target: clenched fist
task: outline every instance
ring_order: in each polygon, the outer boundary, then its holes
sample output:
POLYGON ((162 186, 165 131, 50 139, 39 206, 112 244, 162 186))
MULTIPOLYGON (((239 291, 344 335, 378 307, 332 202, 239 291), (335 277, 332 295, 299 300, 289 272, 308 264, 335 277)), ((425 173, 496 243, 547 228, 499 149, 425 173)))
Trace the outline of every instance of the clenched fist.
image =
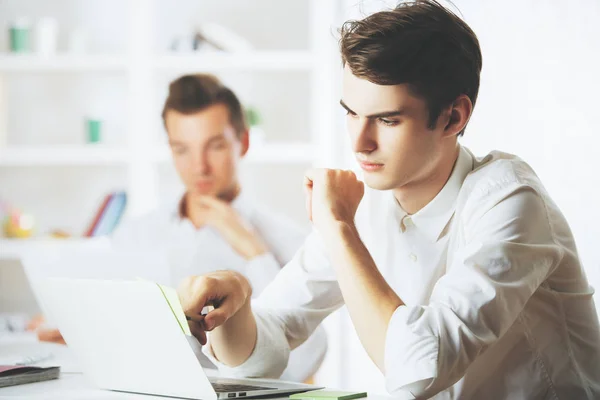
POLYGON ((356 178, 354 172, 346 170, 322 169, 311 169, 306 173, 304 183, 307 194, 306 205, 309 218, 318 230, 323 231, 327 231, 332 225, 338 222, 353 224, 355 215, 359 204, 364 194, 364 183, 356 178))

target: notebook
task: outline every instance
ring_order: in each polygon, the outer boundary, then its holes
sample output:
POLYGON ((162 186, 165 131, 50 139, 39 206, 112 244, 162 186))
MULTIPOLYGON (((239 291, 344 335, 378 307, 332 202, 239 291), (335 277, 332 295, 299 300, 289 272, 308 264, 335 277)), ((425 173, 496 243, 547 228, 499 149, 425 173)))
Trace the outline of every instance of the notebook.
POLYGON ((302 393, 293 394, 289 396, 290 399, 297 400, 349 400, 367 397, 367 392, 332 391, 334 390, 315 390, 302 393))
POLYGON ((0 388, 4 387, 37 382, 56 379, 60 376, 60 367, 51 367, 45 368, 29 366, 14 366, 0 366, 0 388))

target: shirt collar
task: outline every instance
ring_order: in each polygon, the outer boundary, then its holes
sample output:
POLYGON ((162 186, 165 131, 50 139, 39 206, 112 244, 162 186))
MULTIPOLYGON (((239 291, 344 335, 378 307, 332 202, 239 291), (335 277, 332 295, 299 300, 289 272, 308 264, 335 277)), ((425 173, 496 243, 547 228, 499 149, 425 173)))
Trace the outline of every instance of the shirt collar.
POLYGON ((432 242, 436 242, 440 237, 444 229, 448 224, 455 212, 457 198, 463 183, 466 177, 473 169, 473 158, 467 149, 460 146, 459 153, 451 174, 448 180, 436 197, 423 208, 413 215, 408 215, 400 206, 396 200, 396 215, 399 219, 403 231, 412 225, 425 234, 432 242))

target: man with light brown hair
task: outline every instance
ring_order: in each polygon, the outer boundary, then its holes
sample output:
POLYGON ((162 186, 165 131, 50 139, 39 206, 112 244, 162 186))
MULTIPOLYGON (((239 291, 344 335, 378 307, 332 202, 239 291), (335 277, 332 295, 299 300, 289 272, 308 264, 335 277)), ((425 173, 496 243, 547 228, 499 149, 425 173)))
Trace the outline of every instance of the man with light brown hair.
POLYGON ((568 223, 531 168, 518 157, 496 151, 479 159, 457 141, 464 134, 478 95, 482 58, 477 37, 465 22, 434 0, 416 0, 342 25, 340 46, 344 67, 341 105, 347 112, 347 125, 356 158, 364 173, 364 184, 350 171, 317 168, 306 173, 307 210, 315 229, 301 249, 255 303, 250 303, 251 288, 244 277, 228 270, 191 278, 179 289, 186 314, 196 319, 204 306, 214 303, 218 306, 199 322, 201 340, 209 339, 208 354, 224 368, 246 376, 276 376, 285 366, 289 351, 302 343, 327 315, 345 304, 363 346, 385 377, 387 390, 397 398, 526 399, 600 399, 600 330, 593 300, 568 223))
MULTIPOLYGON (((272 281, 286 263, 291 259, 306 237, 305 232, 283 215, 255 204, 241 188, 239 177, 240 162, 250 147, 249 134, 242 105, 233 91, 211 74, 184 75, 171 83, 162 114, 176 171, 185 187, 185 192, 176 202, 140 218, 124 223, 111 238, 115 248, 128 251, 167 252, 171 283, 176 286, 187 277, 225 269, 244 276, 256 297, 272 281)), ((316 372, 325 356, 327 345, 325 332, 321 327, 302 347, 293 352, 288 366, 281 376, 284 380, 305 381, 316 372)), ((63 341, 58 330, 40 330, 40 338, 49 341, 63 341)), ((192 324, 192 330, 201 336, 192 324)))

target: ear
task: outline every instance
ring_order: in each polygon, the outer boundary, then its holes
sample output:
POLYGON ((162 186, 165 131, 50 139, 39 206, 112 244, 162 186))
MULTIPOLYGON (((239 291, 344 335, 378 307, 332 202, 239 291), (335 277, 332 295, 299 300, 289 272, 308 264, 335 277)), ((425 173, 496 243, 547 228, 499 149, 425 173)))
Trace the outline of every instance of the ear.
POLYGON ((449 116, 445 126, 443 135, 446 137, 455 136, 462 132, 469 120, 473 109, 473 105, 469 97, 463 94, 456 98, 449 109, 449 116))
POLYGON ((247 152, 248 152, 250 144, 250 139, 249 130, 245 130, 245 131, 241 133, 239 139, 241 144, 240 153, 240 157, 244 157, 247 152))

